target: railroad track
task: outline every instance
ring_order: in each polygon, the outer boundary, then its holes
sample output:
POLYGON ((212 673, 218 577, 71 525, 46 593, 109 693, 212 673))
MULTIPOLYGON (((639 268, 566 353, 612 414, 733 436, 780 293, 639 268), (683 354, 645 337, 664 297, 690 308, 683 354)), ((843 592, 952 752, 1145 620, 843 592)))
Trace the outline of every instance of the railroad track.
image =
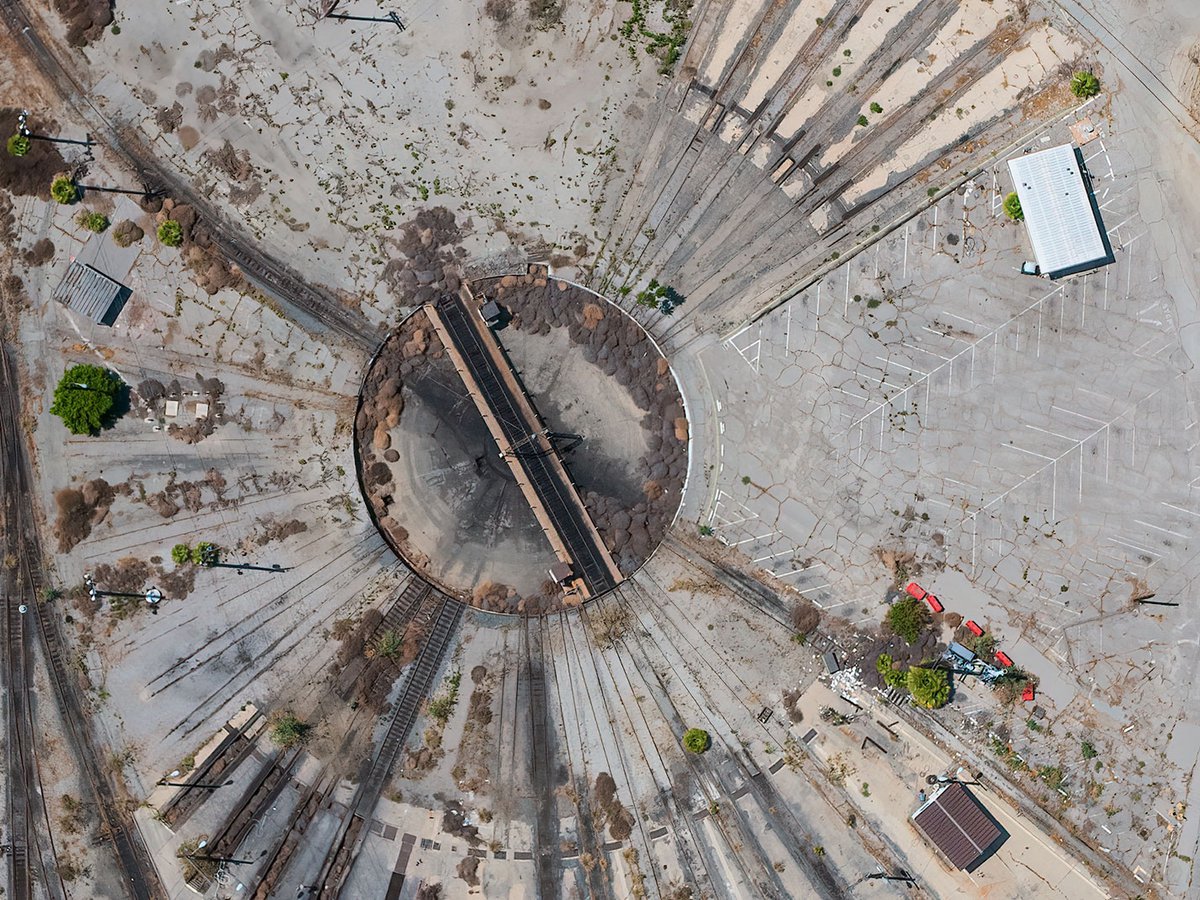
POLYGON ((544 622, 526 617, 524 621, 525 657, 524 679, 528 688, 531 751, 529 765, 536 809, 536 819, 534 835, 534 858, 539 898, 555 897, 562 879, 561 864, 560 832, 552 773, 552 765, 543 632, 544 622))
MULTIPOLYGON (((414 576, 388 612, 399 624, 408 621, 426 631, 426 638, 417 659, 406 675, 400 694, 393 708, 387 730, 361 775, 358 787, 326 854, 319 875, 310 890, 310 897, 338 898, 361 849, 369 821, 416 721, 421 705, 429 694, 461 621, 463 607, 460 602, 414 576)), ((265 898, 271 895, 284 872, 303 831, 322 806, 326 805, 338 780, 323 773, 306 792, 287 828, 272 850, 252 898, 265 898)))
POLYGON ((84 781, 93 798, 100 820, 100 833, 109 836, 126 884, 134 900, 147 900, 164 896, 151 859, 134 825, 118 808, 114 791, 100 767, 101 754, 91 734, 75 680, 69 674, 60 626, 53 614, 43 614, 38 598, 44 585, 39 536, 33 513, 32 480, 19 427, 20 418, 18 371, 9 345, 0 343, 0 436, 5 515, 6 547, 19 561, 17 581, 10 573, 6 600, 5 622, 9 693, 10 745, 19 745, 24 762, 8 772, 23 772, 23 778, 8 778, 10 791, 17 790, 16 805, 25 810, 23 852, 14 845, 12 869, 13 897, 28 897, 30 875, 40 875, 39 883, 47 885, 53 898, 66 895, 57 875, 48 814, 37 778, 33 724, 29 718, 28 697, 30 642, 36 633, 40 640, 57 706, 64 722, 66 734, 84 781), (29 850, 38 846, 41 862, 29 859, 29 850), (23 601, 28 608, 25 614, 16 610, 23 601), (27 793, 36 790, 39 796, 36 802, 27 793), (39 829, 34 818, 45 824, 39 829))
POLYGON ((24 46, 44 76, 54 85, 64 103, 116 152, 123 156, 146 186, 166 193, 175 199, 193 206, 210 225, 213 243, 227 261, 238 266, 250 282, 278 301, 301 325, 314 334, 332 332, 358 348, 373 351, 382 338, 379 328, 341 301, 334 292, 311 283, 284 262, 264 252, 224 216, 219 205, 179 173, 169 169, 147 139, 134 125, 114 123, 89 98, 87 89, 42 40, 22 5, 15 0, 6 0, 0 4, 0 17, 10 30, 18 46, 24 46))

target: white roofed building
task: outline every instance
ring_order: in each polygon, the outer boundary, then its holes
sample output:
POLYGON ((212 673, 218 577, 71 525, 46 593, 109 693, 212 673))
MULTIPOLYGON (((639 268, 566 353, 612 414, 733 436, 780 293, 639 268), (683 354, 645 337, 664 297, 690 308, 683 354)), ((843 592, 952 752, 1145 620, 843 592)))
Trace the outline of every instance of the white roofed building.
POLYGON ((1095 201, 1085 177, 1082 155, 1072 144, 1064 145, 1010 159, 1008 165, 1020 201, 1026 227, 1041 274, 1052 279, 1087 271, 1114 262, 1114 256, 1095 201))

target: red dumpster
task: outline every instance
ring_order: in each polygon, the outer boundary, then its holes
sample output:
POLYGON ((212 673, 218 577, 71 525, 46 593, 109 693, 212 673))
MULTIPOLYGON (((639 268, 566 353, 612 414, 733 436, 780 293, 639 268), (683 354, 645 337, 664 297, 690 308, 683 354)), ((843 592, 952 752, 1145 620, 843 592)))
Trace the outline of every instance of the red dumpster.
POLYGON ((1001 651, 997 651, 995 654, 996 661, 1002 666, 1006 668, 1014 665, 1010 657, 1005 653, 1001 651))
POLYGON ((906 588, 907 594, 917 600, 923 600, 926 598, 927 592, 918 584, 914 581, 909 583, 906 588))
POLYGON ((943 612, 944 608, 943 606, 936 596, 931 593, 927 593, 924 598, 934 612, 939 613, 943 612))
POLYGON ((1032 683, 1027 682, 1022 695, 1022 700, 1025 702, 1032 702, 1035 698, 1035 689, 1032 683))
POLYGON ((968 620, 964 623, 967 630, 977 637, 983 636, 984 630, 973 620, 968 620))

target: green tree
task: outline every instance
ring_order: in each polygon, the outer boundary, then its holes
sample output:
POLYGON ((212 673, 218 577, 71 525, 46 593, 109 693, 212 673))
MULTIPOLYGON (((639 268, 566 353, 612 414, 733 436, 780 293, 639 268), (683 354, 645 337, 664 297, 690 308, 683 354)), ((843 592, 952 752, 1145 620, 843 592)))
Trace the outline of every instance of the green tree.
POLYGON ((896 668, 893 658, 890 654, 884 653, 876 659, 876 669, 887 686, 907 690, 907 677, 904 669, 896 668))
POLYGON ((868 118, 864 115, 860 115, 857 120, 858 126, 862 127, 866 127, 869 123, 868 118))
POLYGON ((879 114, 883 112, 883 107, 877 102, 873 101, 870 105, 870 111, 875 114, 879 114))
POLYGON ((280 715, 275 719, 271 733, 272 740, 282 748, 289 749, 303 744, 311 734, 312 726, 297 717, 289 711, 280 715))
POLYGON ((1070 82, 1070 89, 1075 96, 1082 99, 1093 97, 1100 93, 1101 84, 1098 78, 1090 71, 1085 70, 1074 73, 1070 82))
POLYGON ((1011 192, 1005 198, 1003 202, 1003 209, 1006 216, 1013 221, 1023 221, 1024 215, 1019 197, 1016 192, 1011 192))
POLYGON ((74 366, 67 370, 55 389, 50 412, 60 417, 68 430, 77 435, 99 433, 114 406, 116 395, 122 386, 121 380, 115 373, 96 365, 85 364, 74 366))
POLYGON ((31 139, 22 134, 12 134, 7 141, 7 152, 14 157, 22 157, 26 155, 31 148, 31 139))
POLYGON ((685 733, 683 737, 683 743, 685 748, 692 753, 700 754, 708 750, 711 744, 710 734, 705 730, 697 728, 689 728, 685 733))
POLYGON ((197 565, 210 565, 219 561, 219 549, 215 544, 205 541, 201 541, 191 550, 191 561, 197 565))
POLYGON ((916 643, 928 622, 927 614, 924 606, 913 597, 902 597, 892 604, 887 613, 886 620, 892 631, 910 644, 916 643))
POLYGON ((78 199, 79 193, 78 188, 73 179, 68 175, 63 174, 54 178, 50 187, 51 197, 57 202, 65 205, 74 203, 78 199))
POLYGON ((178 565, 182 565, 191 561, 192 551, 189 545, 185 543, 180 543, 173 546, 171 553, 171 557, 174 563, 178 565))
POLYGON ((158 240, 164 245, 170 247, 177 247, 181 245, 183 241, 182 227, 178 221, 168 219, 158 226, 157 232, 158 240))
POLYGON ((97 212, 81 211, 76 220, 79 225, 84 228, 95 233, 101 233, 109 227, 109 219, 104 214, 97 212))
POLYGON ((951 686, 949 674, 946 670, 913 666, 907 671, 907 685, 915 703, 927 708, 935 709, 945 705, 950 698, 951 686))

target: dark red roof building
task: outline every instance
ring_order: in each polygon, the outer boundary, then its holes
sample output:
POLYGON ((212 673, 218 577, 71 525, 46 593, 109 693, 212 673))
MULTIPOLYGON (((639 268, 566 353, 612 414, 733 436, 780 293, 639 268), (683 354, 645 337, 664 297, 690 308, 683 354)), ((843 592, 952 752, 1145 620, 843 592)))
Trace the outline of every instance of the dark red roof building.
POLYGON ((971 871, 1000 843, 1004 833, 987 811, 963 784, 955 782, 946 784, 932 795, 911 817, 918 829, 955 868, 971 871))

